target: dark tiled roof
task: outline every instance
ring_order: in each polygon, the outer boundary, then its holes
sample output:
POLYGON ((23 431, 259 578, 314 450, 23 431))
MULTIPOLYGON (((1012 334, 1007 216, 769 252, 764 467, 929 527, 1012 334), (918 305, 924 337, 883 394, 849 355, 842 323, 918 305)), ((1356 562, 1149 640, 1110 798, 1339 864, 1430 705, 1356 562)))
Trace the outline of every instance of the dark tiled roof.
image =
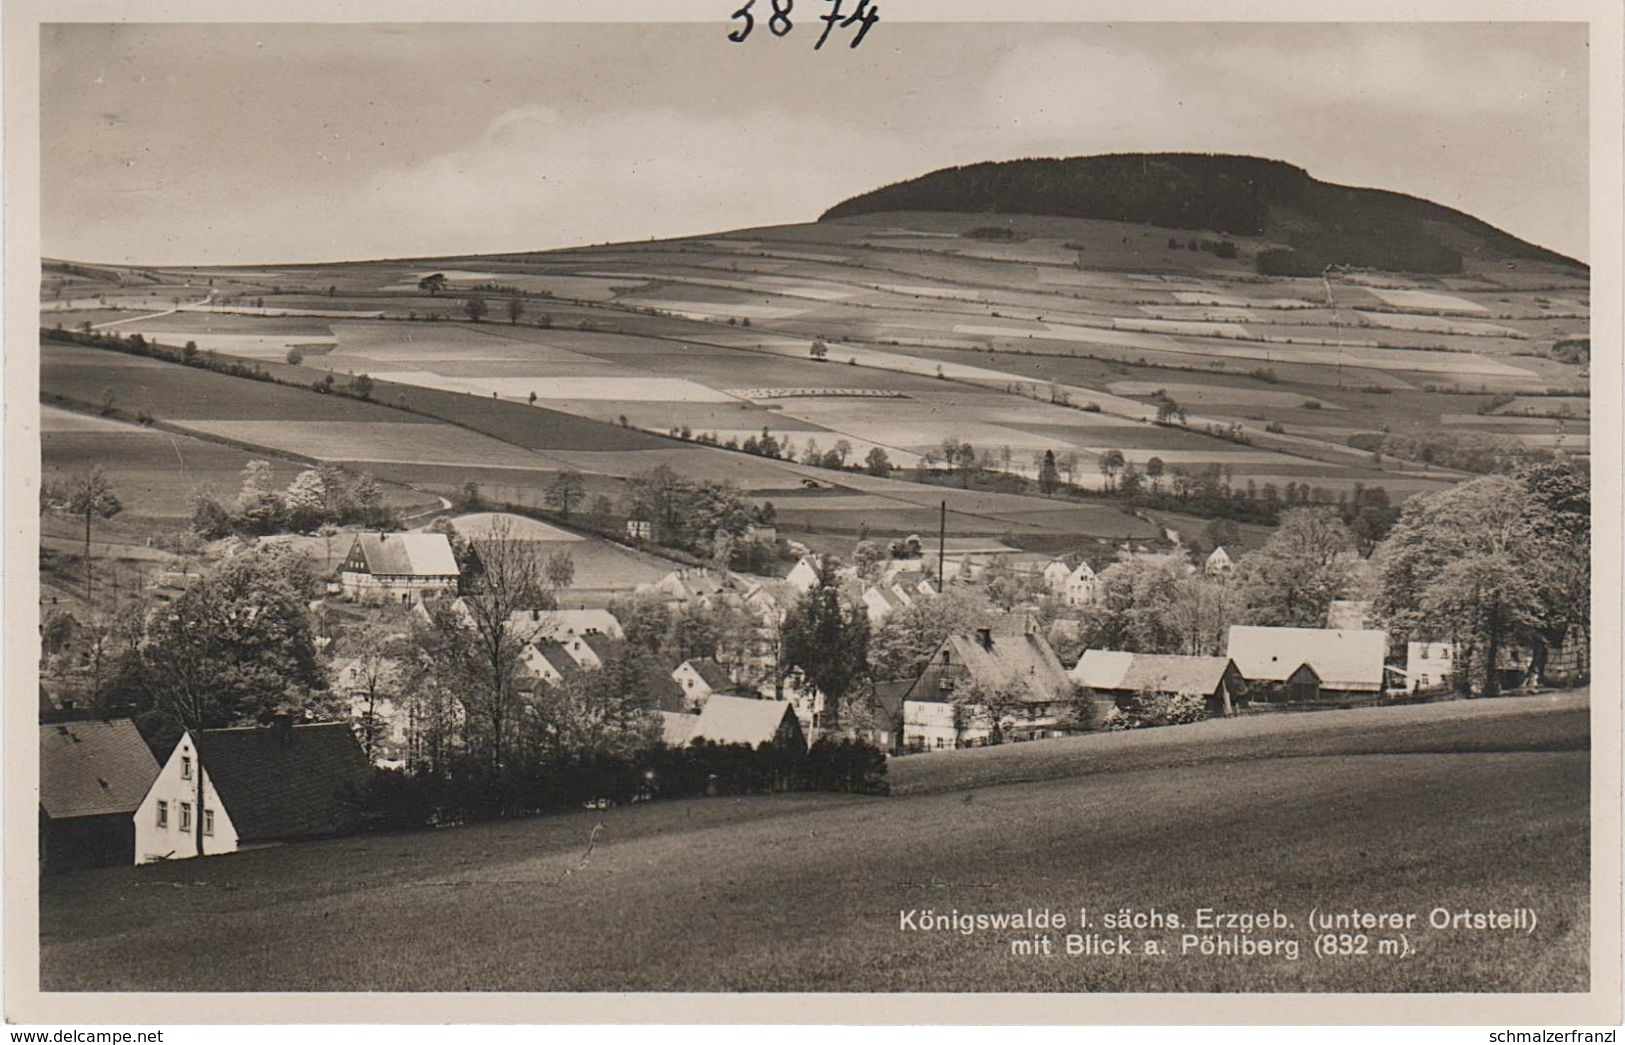
POLYGON ((914 684, 913 679, 875 683, 873 687, 874 700, 888 716, 895 717, 902 715, 902 707, 905 696, 914 684))
POLYGON ((117 719, 109 722, 83 721, 40 726, 40 805, 53 820, 87 816, 132 813, 138 808, 161 768, 130 719, 117 719))
POLYGON ((563 644, 556 641, 543 640, 532 644, 548 663, 552 665, 564 681, 581 674, 582 669, 563 644))
POLYGON ((653 706, 663 711, 678 712, 685 708, 686 698, 682 687, 667 675, 659 672, 650 672, 646 680, 648 695, 653 706))
POLYGON ((687 662, 700 676, 713 691, 726 691, 732 689, 734 684, 725 668, 713 658, 695 658, 687 662))
POLYGON ((349 827, 355 813, 350 802, 365 788, 371 771, 350 726, 345 723, 296 724, 285 730, 275 726, 203 731, 197 739, 201 762, 242 842, 249 842, 339 833, 349 827))
POLYGON ((615 655, 616 641, 607 635, 595 633, 581 636, 581 640, 598 657, 601 662, 607 662, 615 655))

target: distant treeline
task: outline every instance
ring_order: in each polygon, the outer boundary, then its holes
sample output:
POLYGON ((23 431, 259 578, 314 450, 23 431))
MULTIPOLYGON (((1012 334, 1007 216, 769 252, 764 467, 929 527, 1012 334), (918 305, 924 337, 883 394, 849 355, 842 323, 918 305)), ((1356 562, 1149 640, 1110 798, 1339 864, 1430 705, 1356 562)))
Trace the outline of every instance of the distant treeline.
POLYGON ((921 211, 1042 215, 1119 221, 1178 229, 1201 229, 1254 237, 1284 228, 1291 248, 1260 259, 1261 273, 1283 275, 1317 275, 1328 263, 1415 272, 1459 272, 1461 257, 1429 226, 1441 226, 1473 238, 1505 257, 1581 265, 1572 259, 1521 240, 1464 213, 1404 194, 1328 184, 1311 178, 1303 169, 1282 162, 1246 156, 1163 153, 1110 155, 1061 159, 1025 159, 947 168, 848 199, 827 210, 821 220, 892 211, 921 211))

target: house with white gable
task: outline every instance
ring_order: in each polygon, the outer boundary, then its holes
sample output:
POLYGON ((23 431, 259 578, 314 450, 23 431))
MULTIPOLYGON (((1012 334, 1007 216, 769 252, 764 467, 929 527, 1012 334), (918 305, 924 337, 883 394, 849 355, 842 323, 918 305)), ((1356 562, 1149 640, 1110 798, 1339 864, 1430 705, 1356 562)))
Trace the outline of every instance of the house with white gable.
POLYGON ((1064 593, 1067 581, 1071 577, 1073 570, 1062 559, 1054 559, 1044 567, 1041 575, 1045 588, 1053 594, 1059 595, 1064 593))
POLYGON ((871 625, 877 626, 895 611, 905 608, 914 602, 914 597, 906 589, 893 584, 881 583, 866 587, 862 593, 861 600, 866 610, 871 625))
POLYGON ((815 556, 807 555, 800 558, 784 580, 796 592, 804 594, 817 588, 820 582, 820 563, 815 556))
POLYGON ((1235 562, 1222 546, 1214 549, 1207 558, 1204 567, 1204 574, 1209 577, 1227 577, 1235 571, 1235 562))
POLYGON ((585 669, 580 661, 570 653, 563 643, 544 638, 525 645, 520 654, 521 667, 528 676, 551 686, 559 686, 580 676, 585 669))
POLYGON ((929 660, 926 667, 902 697, 902 745, 915 751, 985 745, 998 733, 1004 740, 1048 736, 1072 731, 1068 718, 1074 696, 1074 685, 1049 644, 1038 632, 1030 618, 1015 626, 977 628, 973 633, 950 633, 929 660), (1017 696, 1007 707, 993 708, 967 701, 964 695, 979 685, 986 691, 1005 689, 1017 696))
POLYGON ((635 590, 637 594, 654 594, 671 606, 695 605, 707 607, 737 595, 728 576, 703 568, 681 568, 668 573, 658 581, 639 584, 635 590))
POLYGON ((1445 688, 1451 684, 1456 665, 1455 656, 1455 643, 1446 641, 1409 641, 1407 645, 1406 672, 1407 683, 1414 690, 1429 690, 1445 688))
POLYGON ((340 587, 345 597, 358 602, 396 602, 410 604, 429 597, 456 593, 462 575, 447 535, 438 533, 392 533, 358 534, 339 570, 340 587))
POLYGON ((354 829, 371 770, 349 723, 298 724, 285 715, 269 726, 217 729, 183 734, 135 812, 136 863, 222 854, 250 847, 345 833, 354 829))
POLYGON ((1096 601, 1097 587, 1097 575, 1087 561, 1083 561, 1067 578, 1062 594, 1062 600, 1068 607, 1079 607, 1089 605, 1096 601))
POLYGON ((682 689, 685 705, 694 709, 702 708, 713 694, 731 692, 735 684, 726 668, 714 659, 709 657, 687 659, 670 673, 672 678, 682 689))

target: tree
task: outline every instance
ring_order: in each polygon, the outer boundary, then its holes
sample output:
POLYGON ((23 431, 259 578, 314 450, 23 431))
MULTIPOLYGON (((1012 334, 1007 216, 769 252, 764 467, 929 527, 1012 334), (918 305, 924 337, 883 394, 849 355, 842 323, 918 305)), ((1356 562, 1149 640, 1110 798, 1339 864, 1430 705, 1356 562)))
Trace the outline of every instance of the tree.
POLYGON ((1234 548, 1240 540, 1241 534, 1240 528, 1233 520, 1222 518, 1209 520, 1203 531, 1204 540, 1208 547, 1215 549, 1222 547, 1234 548))
POLYGON ((1182 586, 1187 576, 1185 559, 1180 555, 1130 557, 1112 564, 1100 572, 1096 580, 1096 599, 1085 611, 1083 622, 1084 639, 1088 647, 1148 653, 1175 653, 1184 651, 1186 633, 1173 611, 1185 594, 1182 586))
POLYGON ((368 374, 363 373, 355 376, 348 384, 353 394, 362 399, 370 399, 374 389, 374 383, 368 374))
POLYGON ((1572 628, 1589 637, 1591 601, 1591 508, 1589 476, 1565 460, 1532 463, 1513 475, 1528 494, 1529 557, 1539 563, 1539 568, 1531 571, 1541 603, 1539 624, 1532 641, 1535 672, 1544 678, 1548 649, 1562 644, 1572 628))
POLYGON ((857 542, 853 552, 853 565, 861 578, 872 579, 876 574, 876 569, 887 557, 885 552, 876 540, 864 539, 857 542))
POLYGON ((824 725, 832 732, 840 728, 840 703, 856 690, 868 671, 869 622, 865 610, 842 599, 835 573, 836 561, 827 557, 819 570, 818 585, 796 601, 787 613, 782 627, 784 658, 787 665, 801 671, 809 683, 826 697, 824 725))
POLYGON ((146 737, 173 742, 182 732, 259 722, 278 710, 306 707, 327 684, 317 657, 308 603, 319 587, 310 557, 285 547, 260 547, 238 554, 205 571, 171 603, 147 619, 141 650, 146 707, 140 721, 146 737))
POLYGON ((956 585, 933 597, 920 599, 889 614, 875 630, 869 644, 870 671, 873 678, 884 681, 916 678, 923 671, 932 656, 950 634, 971 632, 992 614, 991 606, 981 592, 956 585))
POLYGON ((1074 451, 1067 451, 1058 458, 1057 463, 1061 470, 1065 472, 1068 485, 1075 485, 1075 477, 1079 462, 1078 454, 1074 451))
POLYGON ((971 676, 969 683, 955 690, 953 702, 962 727, 979 726, 990 730, 989 744, 1001 744, 1027 704, 1028 687, 1017 677, 999 665, 995 664, 971 676))
POLYGON ((1353 538, 1332 507, 1301 507, 1284 512, 1277 528, 1261 548, 1242 557, 1237 566, 1236 587, 1250 622, 1263 625, 1314 628, 1325 627, 1330 602, 1344 597, 1353 579, 1353 538))
POLYGON ((342 637, 338 648, 352 658, 351 677, 360 707, 351 711, 357 723, 363 750, 369 763, 373 761, 384 730, 379 708, 385 703, 399 703, 405 683, 405 665, 411 661, 412 650, 407 638, 410 628, 409 623, 390 615, 371 617, 354 632, 342 637))
POLYGON ((464 512, 472 512, 481 510, 484 505, 480 484, 475 480, 466 480, 460 489, 459 496, 455 502, 458 509, 464 512))
POLYGON ((230 513, 223 507, 207 487, 198 487, 193 490, 189 497, 191 512, 191 527, 194 532, 206 540, 212 540, 225 536, 232 531, 232 519, 230 513))
POLYGON ((1457 645, 1458 685, 1466 690, 1475 676, 1482 691, 1493 694, 1498 688, 1496 669, 1501 650, 1525 641, 1538 648, 1560 627, 1589 626, 1589 613, 1554 590, 1567 580, 1589 595, 1588 582, 1578 578, 1589 566, 1589 514, 1561 510, 1589 506, 1589 495, 1580 483, 1565 483, 1559 474, 1532 477, 1534 486, 1544 491, 1550 482, 1552 498, 1548 501, 1525 482, 1509 476, 1489 476, 1407 500, 1391 533, 1377 548, 1371 560, 1377 574, 1376 612, 1398 642, 1414 639, 1447 639, 1457 645), (1582 552, 1565 561, 1562 549, 1577 545, 1582 552))
POLYGON ((426 276, 419 280, 418 288, 428 293, 432 296, 437 296, 446 288, 447 278, 443 273, 435 273, 426 276))
POLYGON ((548 588, 555 592, 562 591, 569 588, 573 582, 575 574, 573 555, 567 550, 560 549, 550 552, 546 555, 543 565, 543 575, 548 588))
POLYGON ((843 438, 837 440, 833 448, 833 452, 837 455, 839 467, 844 468, 848 459, 852 452, 852 447, 849 441, 843 438))
POLYGON ((1150 483, 1154 493, 1159 491, 1160 481, 1166 470, 1165 462, 1159 457, 1152 456, 1146 463, 1145 473, 1150 483))
POLYGON ((826 344, 821 341, 815 341, 812 345, 810 351, 811 358, 821 362, 826 360, 828 355, 828 348, 826 344))
POLYGON ((94 465, 84 474, 70 479, 67 489, 66 510, 72 515, 82 518, 84 523, 84 548, 85 594, 87 601, 92 600, 92 568, 91 541, 93 519, 110 519, 122 510, 122 505, 102 466, 94 465))
POLYGON ((481 568, 470 589, 455 605, 440 603, 431 608, 429 627, 420 631, 419 645, 428 658, 436 681, 459 696, 487 770, 494 776, 501 774, 513 742, 514 721, 520 707, 519 675, 523 650, 538 629, 522 624, 531 611, 553 608, 554 602, 535 543, 515 537, 508 519, 498 519, 476 546, 481 568))
POLYGON ((1054 452, 1048 449, 1044 451, 1038 475, 1038 484, 1041 492, 1046 496, 1052 495, 1059 485, 1059 479, 1054 452))
POLYGON ((1120 450, 1113 449, 1107 451, 1100 456, 1098 467, 1105 479, 1107 488, 1111 490, 1114 486, 1116 474, 1124 468, 1125 458, 1120 450))
POLYGON ((1483 696, 1494 696, 1499 692, 1499 657, 1515 640, 1528 634, 1539 624, 1539 593, 1512 552, 1477 551, 1447 563, 1434 578, 1419 603, 1423 613, 1454 640, 1457 649, 1456 670, 1463 675, 1477 675, 1483 696))
POLYGON ((585 485, 582 473, 574 469, 567 469, 555 474, 548 486, 546 496, 549 506, 555 508, 565 518, 569 518, 572 510, 584 495, 585 485))
POLYGON ((955 451, 952 463, 960 473, 962 487, 968 488, 970 473, 976 466, 977 456, 974 446, 968 443, 960 443, 955 451))
POLYGON ((462 305, 464 310, 472 322, 480 322, 488 311, 488 306, 484 298, 476 294, 467 297, 462 305))
POLYGON ((286 354, 286 362, 290 365, 299 366, 303 361, 303 354, 298 347, 291 347, 286 354))
POLYGON ((1169 424, 1179 413, 1181 407, 1171 398, 1165 396, 1159 401, 1156 416, 1157 424, 1169 424))
POLYGON ((523 301, 519 298, 515 296, 507 299, 506 304, 506 313, 511 325, 515 325, 523 316, 525 312, 525 307, 523 301))
POLYGON ((886 452, 879 445, 871 448, 865 460, 865 468, 869 475, 885 478, 889 476, 893 467, 886 452))
POLYGON ((314 469, 309 469, 298 474, 287 488, 284 498, 289 528, 296 532, 308 532, 321 523, 327 514, 327 492, 321 475, 314 469))
POLYGON ((384 492, 382 486, 374 475, 364 472, 357 476, 350 486, 350 493, 362 517, 363 521, 370 525, 381 525, 390 518, 384 507, 384 492))
POLYGON ((601 667, 572 676, 559 685, 548 687, 533 704, 538 754, 557 762, 594 757, 626 758, 650 748, 661 737, 657 718, 653 714, 645 662, 618 650, 609 655, 601 667))

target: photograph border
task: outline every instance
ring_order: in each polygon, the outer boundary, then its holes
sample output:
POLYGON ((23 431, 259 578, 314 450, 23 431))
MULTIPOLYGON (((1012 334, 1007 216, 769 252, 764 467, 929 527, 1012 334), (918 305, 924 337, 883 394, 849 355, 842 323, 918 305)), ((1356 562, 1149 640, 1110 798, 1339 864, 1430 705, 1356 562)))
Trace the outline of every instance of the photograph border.
POLYGON ((1621 1022, 1621 611, 1621 325, 1622 62, 1625 9, 1617 0, 1557 0, 1533 4, 1502 0, 1337 0, 1333 3, 1233 0, 1069 3, 1062 0, 882 0, 885 19, 894 21, 1237 22, 1334 22, 1577 21, 1590 26, 1590 190, 1592 339, 1604 348, 1592 363, 1593 657, 1591 716, 1591 875, 1590 990, 1574 994, 1236 994, 410 993, 72 993, 39 991, 37 834, 38 755, 34 726, 39 649, 37 620, 38 520, 34 511, 40 468, 38 389, 40 25, 50 22, 712 22, 723 27, 734 6, 726 0, 629 0, 622 2, 488 0, 450 7, 421 0, 351 0, 340 5, 303 0, 133 2, 17 0, 4 8, 5 363, 4 629, 4 925, 5 1015, 9 1022, 79 1024, 375 1023, 746 1024, 1269 1024, 1600 1025, 1621 1022))

